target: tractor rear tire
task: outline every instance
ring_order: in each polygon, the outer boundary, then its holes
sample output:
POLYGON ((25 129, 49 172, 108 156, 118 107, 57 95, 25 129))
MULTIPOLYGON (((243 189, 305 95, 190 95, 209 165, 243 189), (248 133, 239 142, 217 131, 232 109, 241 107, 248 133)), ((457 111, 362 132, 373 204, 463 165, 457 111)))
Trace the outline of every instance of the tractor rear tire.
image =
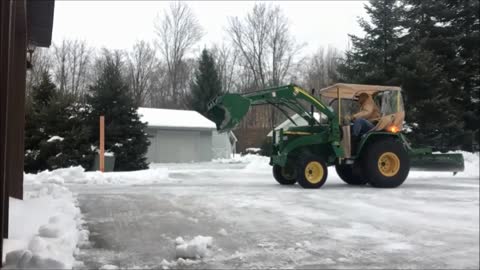
POLYGON ((357 164, 350 165, 344 164, 337 164, 339 163, 335 164, 335 168, 338 175, 344 182, 350 185, 364 185, 368 183, 368 180, 364 175, 361 170, 361 167, 357 164))
POLYGON ((328 174, 328 169, 324 160, 317 156, 312 155, 308 155, 298 160, 296 168, 297 176, 297 181, 300 186, 306 189, 313 189, 320 188, 326 181, 328 174))
POLYGON ((384 188, 394 188, 400 186, 406 179, 409 173, 410 167, 410 162, 408 154, 402 143, 398 140, 391 138, 385 139, 369 144, 363 156, 362 154, 363 164, 363 170, 369 182, 373 187, 384 188))
POLYGON ((273 175, 275 179, 279 184, 284 185, 294 185, 296 182, 295 176, 294 172, 289 171, 284 167, 282 167, 278 165, 274 165, 273 168, 273 175))

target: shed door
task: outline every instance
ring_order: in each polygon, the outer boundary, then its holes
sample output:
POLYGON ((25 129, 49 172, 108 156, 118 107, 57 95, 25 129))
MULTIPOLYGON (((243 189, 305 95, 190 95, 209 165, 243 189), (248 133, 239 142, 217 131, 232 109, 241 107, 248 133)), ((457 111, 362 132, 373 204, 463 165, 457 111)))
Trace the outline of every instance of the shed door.
POLYGON ((195 146, 199 143, 198 140, 200 136, 200 132, 196 131, 177 131, 159 130, 157 133, 156 140, 157 162, 184 162, 197 161, 199 157, 198 148, 195 146))

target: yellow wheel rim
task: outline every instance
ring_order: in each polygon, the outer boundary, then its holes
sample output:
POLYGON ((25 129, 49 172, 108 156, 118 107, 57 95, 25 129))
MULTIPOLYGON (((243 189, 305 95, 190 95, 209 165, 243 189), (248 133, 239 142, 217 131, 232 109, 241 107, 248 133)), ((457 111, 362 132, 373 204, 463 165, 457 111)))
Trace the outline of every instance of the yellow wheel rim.
POLYGON ((387 177, 391 177, 397 174, 400 168, 400 160, 396 154, 391 152, 386 152, 382 154, 378 160, 378 168, 380 172, 381 173, 385 176, 387 177))
POLYGON ((323 167, 319 162, 315 161, 310 161, 305 168, 305 177, 310 183, 314 184, 319 183, 322 179, 324 175, 324 171, 323 167))

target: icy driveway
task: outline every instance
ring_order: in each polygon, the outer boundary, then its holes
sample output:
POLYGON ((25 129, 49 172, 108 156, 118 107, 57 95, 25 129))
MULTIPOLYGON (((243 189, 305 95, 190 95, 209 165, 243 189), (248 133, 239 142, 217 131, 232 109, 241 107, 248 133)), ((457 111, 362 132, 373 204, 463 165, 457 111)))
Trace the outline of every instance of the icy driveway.
POLYGON ((327 183, 319 190, 305 190, 297 186, 279 186, 272 178, 268 167, 258 161, 251 164, 177 164, 169 166, 169 180, 148 186, 82 185, 68 186, 77 194, 91 234, 92 247, 83 249, 78 257, 88 268, 111 264, 121 267, 143 267, 162 268, 161 260, 176 261, 174 239, 179 236, 189 240, 197 235, 212 236, 214 240, 209 256, 201 260, 175 266, 181 268, 427 268, 479 268, 479 177, 453 177, 449 174, 438 174, 429 178, 413 174, 401 188, 387 190, 345 185, 331 169, 327 183))

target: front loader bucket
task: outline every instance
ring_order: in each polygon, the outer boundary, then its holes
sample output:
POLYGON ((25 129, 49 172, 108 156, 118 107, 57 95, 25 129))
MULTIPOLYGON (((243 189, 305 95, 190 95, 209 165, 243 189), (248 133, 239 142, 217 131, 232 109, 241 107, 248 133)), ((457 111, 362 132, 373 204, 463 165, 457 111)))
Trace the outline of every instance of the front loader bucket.
POLYGON ((410 155, 410 161, 411 169, 421 171, 432 171, 455 172, 453 173, 464 171, 464 160, 462 154, 439 154, 426 153, 422 154, 410 155))
POLYGON ((219 132, 223 132, 228 131, 235 128, 240 122, 247 113, 250 107, 250 100, 238 94, 233 94, 227 93, 227 94, 220 96, 213 100, 208 104, 208 108, 207 117, 215 123, 219 132))

